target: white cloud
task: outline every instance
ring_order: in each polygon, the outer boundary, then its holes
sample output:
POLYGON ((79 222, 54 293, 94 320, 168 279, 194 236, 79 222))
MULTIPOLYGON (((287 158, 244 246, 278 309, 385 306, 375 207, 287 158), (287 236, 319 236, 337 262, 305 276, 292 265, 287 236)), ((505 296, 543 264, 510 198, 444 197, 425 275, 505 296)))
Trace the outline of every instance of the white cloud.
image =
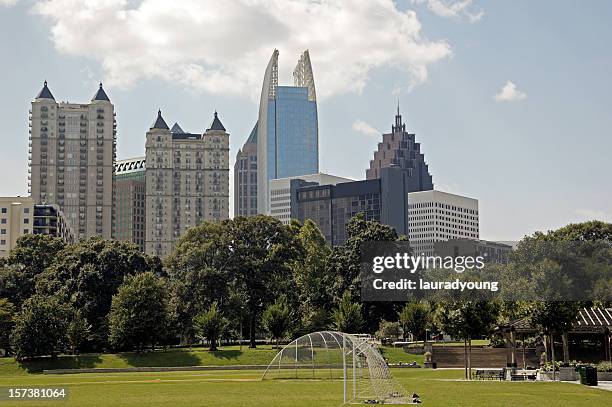
POLYGON ((412 0, 412 3, 417 5, 426 4, 429 9, 435 14, 442 17, 453 18, 462 20, 466 20, 472 23, 479 21, 484 15, 484 10, 473 5, 473 0, 457 0, 453 1, 441 0, 412 0))
POLYGON ((5 6, 9 7, 14 5, 20 0, 0 0, 0 6, 5 6))
POLYGON ((352 124, 352 128, 353 130, 368 136, 372 136, 376 137, 381 135, 382 133, 364 121, 358 119, 352 124))
POLYGON ((280 83, 292 83, 291 73, 303 49, 310 49, 318 95, 323 97, 344 92, 361 92, 371 71, 381 67, 390 67, 404 73, 406 87, 422 83, 427 79, 429 65, 450 55, 450 46, 445 40, 431 41, 421 36, 421 25, 413 11, 399 11, 392 0, 373 0, 354 2, 338 0, 145 0, 138 2, 127 0, 40 0, 34 10, 52 21, 51 38, 57 50, 65 54, 91 58, 100 62, 104 71, 106 85, 126 88, 143 79, 160 79, 209 93, 228 93, 255 96, 259 93, 264 69, 275 47, 280 51, 280 83))
POLYGON ((508 80, 504 86, 500 89, 498 93, 494 95, 496 101, 518 101, 526 99, 527 95, 525 92, 518 90, 516 85, 512 82, 508 80))

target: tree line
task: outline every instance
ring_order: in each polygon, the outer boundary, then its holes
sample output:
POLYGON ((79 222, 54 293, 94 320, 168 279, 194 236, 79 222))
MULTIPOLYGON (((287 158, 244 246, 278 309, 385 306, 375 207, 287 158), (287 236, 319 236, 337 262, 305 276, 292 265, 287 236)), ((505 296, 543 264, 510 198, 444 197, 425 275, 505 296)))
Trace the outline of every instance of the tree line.
MULTIPOLYGON (((259 215, 247 218, 240 217, 216 223, 206 222, 188 230, 178 241, 174 250, 163 262, 157 257, 143 254, 131 243, 92 238, 67 246, 61 240, 41 235, 26 235, 0 264, 0 348, 20 359, 65 352, 143 350, 160 346, 196 344, 206 340, 211 350, 215 350, 221 338, 235 341, 243 335, 254 348, 258 338, 268 337, 275 342, 313 331, 332 329, 350 333, 401 332, 425 339, 425 331, 443 331, 458 339, 465 340, 467 351, 472 338, 487 337, 498 322, 532 314, 539 325, 560 331, 575 314, 573 307, 559 316, 559 308, 535 303, 523 304, 506 301, 473 301, 368 303, 360 301, 360 247, 363 242, 405 240, 406 236, 398 236, 393 228, 355 216, 348 222, 346 244, 330 248, 316 225, 309 220, 285 225, 271 217, 259 215)), ((599 222, 571 226, 563 230, 528 237, 519 245, 517 258, 532 262, 535 243, 549 239, 612 239, 612 225, 599 222)))

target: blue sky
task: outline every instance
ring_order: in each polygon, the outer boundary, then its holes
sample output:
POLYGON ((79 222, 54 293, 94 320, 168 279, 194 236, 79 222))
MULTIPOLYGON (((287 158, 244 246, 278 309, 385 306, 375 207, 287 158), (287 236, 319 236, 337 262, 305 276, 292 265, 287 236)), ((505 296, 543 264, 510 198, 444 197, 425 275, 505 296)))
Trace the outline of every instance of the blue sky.
POLYGON ((0 120, 5 124, 2 135, 0 196, 27 194, 28 105, 46 79, 57 100, 89 101, 101 79, 118 115, 118 158, 144 154, 144 136, 160 107, 168 123, 178 121, 186 131, 203 131, 210 123, 215 108, 231 136, 231 164, 254 124, 264 68, 275 46, 280 50, 280 84, 291 84, 291 72, 302 50, 309 47, 319 99, 320 167, 323 172, 362 179, 382 131, 389 132, 398 99, 407 128, 418 135, 437 189, 480 199, 482 238, 508 241, 538 231, 556 228, 568 223, 596 218, 612 222, 612 120, 611 107, 612 37, 612 1, 526 1, 432 0, 323 2, 265 0, 215 2, 143 0, 102 0, 90 3, 73 0, 0 0, 0 25, 4 34, 0 39, 0 120))

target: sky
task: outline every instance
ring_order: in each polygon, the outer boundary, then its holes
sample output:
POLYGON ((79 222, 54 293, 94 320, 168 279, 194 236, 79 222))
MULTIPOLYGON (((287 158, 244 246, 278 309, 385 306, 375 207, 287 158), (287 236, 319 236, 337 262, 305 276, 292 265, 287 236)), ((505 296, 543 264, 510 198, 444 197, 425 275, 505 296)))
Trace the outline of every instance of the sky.
POLYGON ((210 125, 215 109, 230 134, 230 168, 256 120, 264 70, 274 49, 279 48, 279 84, 292 84, 291 72, 304 48, 310 51, 318 100, 320 152, 320 171, 362 180, 383 133, 390 131, 398 101, 407 130, 416 134, 437 189, 479 199, 481 239, 515 240, 539 230, 546 231, 571 223, 595 219, 612 222, 612 77, 612 24, 612 2, 604 0, 498 1, 470 0, 214 0, 0 0, 0 120, 4 124, 0 139, 0 196, 27 195, 28 108, 46 79, 57 101, 85 102, 91 99, 101 80, 118 116, 118 159, 144 155, 145 134, 160 108, 168 124, 178 122, 185 131, 202 132, 210 125))

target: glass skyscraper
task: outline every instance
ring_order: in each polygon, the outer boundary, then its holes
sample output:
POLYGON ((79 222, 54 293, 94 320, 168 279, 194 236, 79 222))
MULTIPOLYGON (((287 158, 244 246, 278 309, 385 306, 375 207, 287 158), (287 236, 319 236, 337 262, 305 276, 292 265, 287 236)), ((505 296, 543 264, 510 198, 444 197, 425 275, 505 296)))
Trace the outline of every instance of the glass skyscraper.
POLYGON ((257 136, 258 184, 258 213, 268 213, 268 180, 317 173, 319 172, 318 157, 318 127, 316 95, 309 54, 307 50, 302 54, 294 71, 294 86, 278 86, 278 51, 275 50, 266 69, 260 102, 257 136))

